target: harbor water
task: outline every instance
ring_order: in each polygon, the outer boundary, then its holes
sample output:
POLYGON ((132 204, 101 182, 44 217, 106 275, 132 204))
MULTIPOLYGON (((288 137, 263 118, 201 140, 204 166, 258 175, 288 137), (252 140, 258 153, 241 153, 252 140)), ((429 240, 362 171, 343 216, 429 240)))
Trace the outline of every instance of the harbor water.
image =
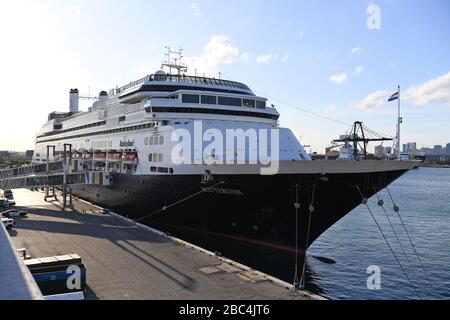
POLYGON ((393 206, 388 194, 385 190, 379 194, 384 199, 385 207, 395 231, 406 254, 406 257, 386 216, 375 197, 369 201, 369 206, 402 266, 405 272, 403 271, 380 232, 367 207, 362 205, 348 215, 324 234, 313 245, 308 252, 307 281, 307 289, 333 299, 450 299, 450 169, 442 168, 421 168, 411 171, 392 184, 389 188, 396 204, 400 207, 401 216, 426 272, 424 272, 400 220, 394 211, 393 206), (368 266, 376 266, 380 268, 380 288, 369 290, 367 284, 369 276, 368 266), (323 257, 335 260, 335 265, 318 260, 317 257, 323 257))

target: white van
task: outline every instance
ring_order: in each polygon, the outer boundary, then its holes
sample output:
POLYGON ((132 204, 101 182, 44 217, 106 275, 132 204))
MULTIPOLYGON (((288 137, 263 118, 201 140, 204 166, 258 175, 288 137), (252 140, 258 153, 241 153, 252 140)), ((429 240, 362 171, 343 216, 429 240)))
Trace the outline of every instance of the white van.
POLYGON ((1 218, 1 221, 5 227, 8 231, 12 230, 15 225, 15 221, 13 219, 7 218, 1 218))

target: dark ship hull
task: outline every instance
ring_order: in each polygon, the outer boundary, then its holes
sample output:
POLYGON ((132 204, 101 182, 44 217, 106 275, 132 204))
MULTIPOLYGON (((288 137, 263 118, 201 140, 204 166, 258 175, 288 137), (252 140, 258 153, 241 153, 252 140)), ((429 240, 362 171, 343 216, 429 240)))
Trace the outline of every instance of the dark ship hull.
POLYGON ((301 278, 306 249, 324 232, 351 211, 362 203, 362 197, 369 198, 374 195, 375 191, 383 189, 411 168, 409 163, 374 161, 372 165, 367 162, 313 162, 305 164, 307 168, 298 169, 303 165, 297 163, 283 173, 273 176, 264 176, 257 174, 229 174, 221 172, 205 175, 168 175, 144 176, 115 174, 113 184, 110 188, 90 186, 77 187, 73 189, 75 195, 124 215, 189 242, 261 271, 290 283, 301 278), (388 170, 381 169, 383 163, 389 166, 388 170), (314 168, 314 163, 321 164, 314 168))

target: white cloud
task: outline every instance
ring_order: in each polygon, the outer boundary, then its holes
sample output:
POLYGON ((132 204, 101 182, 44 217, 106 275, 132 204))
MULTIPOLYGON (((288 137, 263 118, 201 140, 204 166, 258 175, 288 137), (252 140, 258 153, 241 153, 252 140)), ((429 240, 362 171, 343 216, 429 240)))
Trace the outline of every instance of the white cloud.
POLYGON ((362 51, 363 49, 359 47, 354 47, 356 48, 351 49, 350 53, 354 54, 362 51))
POLYGON ((354 71, 353 73, 354 75, 358 75, 362 73, 364 69, 363 66, 358 66, 354 71))
POLYGON ((78 6, 71 6, 66 9, 66 15, 67 17, 66 22, 68 27, 73 30, 77 30, 80 29, 81 25, 81 14, 80 7, 78 6))
POLYGON ((198 74, 213 75, 219 72, 220 65, 229 65, 235 63, 239 57, 239 49, 230 44, 229 36, 217 35, 212 37, 208 43, 203 48, 201 55, 194 57, 186 57, 185 61, 191 72, 196 70, 198 74))
POLYGON ((337 106, 333 104, 330 104, 328 108, 330 109, 328 110, 335 111, 337 110, 337 106))
POLYGON ((246 63, 250 60, 250 53, 248 52, 243 52, 241 56, 241 60, 246 63))
POLYGON ((280 61, 283 62, 285 62, 289 60, 291 56, 289 53, 286 53, 280 57, 280 61))
MULTIPOLYGON (((0 50, 0 90, 2 98, 2 119, 1 132, 9 134, 13 138, 0 140, 0 149, 24 150, 33 148, 36 133, 46 119, 46 114, 56 110, 63 111, 68 109, 68 90, 77 87, 84 93, 88 91, 79 84, 89 84, 95 77, 89 73, 81 63, 79 58, 74 50, 70 50, 70 45, 65 32, 77 27, 77 12, 75 8, 62 12, 67 14, 58 21, 44 3, 32 1, 12 1, 0 11, 0 32, 2 36, 2 50, 0 50), (24 103, 16 97, 23 97, 23 89, 19 84, 24 82, 27 77, 34 80, 32 85, 27 87, 27 97, 34 97, 32 104, 24 103), (17 125, 17 119, 20 119, 20 125, 17 125), (62 24, 56 22, 61 20, 62 24)), ((83 100, 79 105, 83 107, 83 100)))
POLYGON ((267 54, 265 55, 258 55, 256 59, 256 62, 260 64, 266 64, 272 61, 274 57, 272 54, 267 54))
POLYGON ((421 85, 413 86, 406 91, 404 96, 407 101, 412 101, 414 105, 423 106, 431 103, 438 102, 442 102, 450 106, 450 71, 443 75, 429 81, 421 85))
POLYGON ((194 1, 194 2, 191 3, 191 10, 194 16, 198 17, 202 17, 203 14, 201 9, 198 3, 194 1))
POLYGON ((276 54, 269 53, 269 54, 262 55, 258 55, 256 58, 256 63, 261 64, 267 64, 271 62, 271 61, 275 61, 286 62, 290 59, 291 55, 288 53, 283 54, 281 55, 276 53, 276 54))
POLYGON ((365 99, 361 101, 357 104, 357 108, 364 110, 372 110, 378 107, 380 107, 384 105, 388 98, 388 92, 385 90, 382 90, 371 93, 365 99))
POLYGON ((337 84, 341 84, 345 83, 348 79, 348 75, 345 73, 341 73, 343 74, 336 74, 329 77, 329 80, 337 84))
POLYGON ((149 60, 144 64, 142 64, 135 68, 135 71, 139 77, 144 77, 150 74, 152 74, 156 72, 156 71, 160 69, 161 65, 154 62, 157 60, 149 60))
POLYGON ((299 37, 302 38, 303 38, 304 34, 305 34, 304 30, 300 30, 299 33, 299 37))

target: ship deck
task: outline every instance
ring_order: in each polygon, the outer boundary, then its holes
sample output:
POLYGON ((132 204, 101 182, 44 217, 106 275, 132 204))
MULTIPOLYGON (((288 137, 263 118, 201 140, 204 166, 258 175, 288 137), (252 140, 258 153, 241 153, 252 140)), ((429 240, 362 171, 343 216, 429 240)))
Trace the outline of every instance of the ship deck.
POLYGON ((10 232, 15 248, 25 248, 32 257, 44 257, 68 254, 79 254, 87 268, 87 300, 113 300, 117 299, 148 300, 167 300, 171 299, 192 300, 314 300, 322 298, 305 292, 296 291, 257 272, 246 270, 220 258, 158 234, 113 215, 103 215, 98 212, 98 208, 83 201, 74 200, 74 210, 62 212, 59 202, 44 202, 44 192, 32 192, 28 190, 16 190, 15 195, 18 208, 29 213, 27 218, 16 218, 16 229, 10 232))

